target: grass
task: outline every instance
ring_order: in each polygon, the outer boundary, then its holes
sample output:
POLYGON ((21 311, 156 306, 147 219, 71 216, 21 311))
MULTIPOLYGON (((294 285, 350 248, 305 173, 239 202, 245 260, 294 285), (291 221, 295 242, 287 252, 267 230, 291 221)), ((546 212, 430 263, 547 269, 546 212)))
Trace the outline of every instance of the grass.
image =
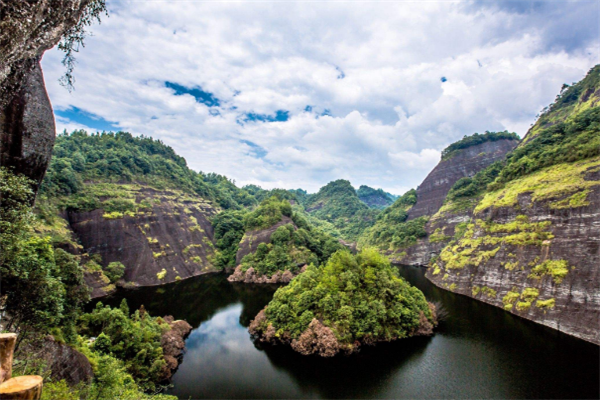
MULTIPOLYGON (((573 199, 573 206, 579 206, 586 205, 589 189, 594 186, 600 185, 600 181, 584 180, 587 171, 600 165, 600 158, 595 158, 572 163, 563 163, 546 168, 527 176, 508 182, 502 189, 487 193, 475 208, 475 215, 491 207, 509 207, 517 205, 519 194, 530 193, 534 202, 545 200, 560 199, 569 196, 578 195, 573 199)), ((559 208, 567 205, 559 201, 554 206, 559 208)))

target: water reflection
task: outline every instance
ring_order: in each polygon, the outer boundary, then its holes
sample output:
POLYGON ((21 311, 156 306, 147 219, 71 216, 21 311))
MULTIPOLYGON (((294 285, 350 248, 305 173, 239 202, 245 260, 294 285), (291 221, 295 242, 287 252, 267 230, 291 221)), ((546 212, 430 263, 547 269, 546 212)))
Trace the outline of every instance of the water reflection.
POLYGON ((460 398, 599 398, 599 347, 514 316, 497 308, 439 289, 426 280, 421 269, 414 267, 399 267, 400 274, 423 291, 430 300, 440 301, 450 314, 441 324, 435 335, 429 338, 414 338, 365 348, 355 356, 330 359, 301 356, 285 346, 266 346, 252 342, 247 331, 248 323, 271 299, 276 287, 228 283, 224 275, 204 276, 160 287, 121 291, 102 302, 117 305, 124 296, 132 308, 142 304, 154 315, 170 315, 187 320, 196 328, 186 342, 187 350, 182 364, 174 377, 174 388, 169 392, 181 398, 460 398))

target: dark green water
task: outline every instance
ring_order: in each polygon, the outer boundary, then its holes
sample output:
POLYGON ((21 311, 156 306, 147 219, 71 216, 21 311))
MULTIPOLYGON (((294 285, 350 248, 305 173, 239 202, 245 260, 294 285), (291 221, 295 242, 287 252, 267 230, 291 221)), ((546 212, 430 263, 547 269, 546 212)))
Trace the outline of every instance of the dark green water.
POLYGON ((302 356, 283 346, 261 346, 253 343, 247 331, 250 320, 268 303, 277 287, 227 283, 223 274, 203 276, 164 286, 121 291, 102 302, 117 306, 124 296, 132 307, 144 306, 153 315, 172 315, 178 319, 185 319, 195 328, 187 340, 184 359, 173 380, 174 387, 168 392, 183 399, 212 398, 598 398, 600 394, 600 347, 519 318, 489 305, 439 289, 426 280, 422 269, 415 267, 399 267, 400 274, 423 291, 429 300, 441 302, 449 314, 433 337, 407 339, 364 349, 356 355, 324 359, 302 356))

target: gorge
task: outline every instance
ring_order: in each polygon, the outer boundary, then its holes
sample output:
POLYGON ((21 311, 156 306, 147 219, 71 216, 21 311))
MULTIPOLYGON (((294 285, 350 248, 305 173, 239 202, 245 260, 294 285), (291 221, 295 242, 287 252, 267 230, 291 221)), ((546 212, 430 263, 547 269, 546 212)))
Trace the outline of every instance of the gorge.
MULTIPOLYGON (((598 398, 600 382, 600 92, 600 64, 592 68, 579 82, 565 86, 522 137, 507 131, 487 131, 466 136, 443 149, 440 161, 417 188, 394 194, 362 184, 357 190, 348 179, 334 179, 315 192, 242 185, 223 175, 198 171, 164 141, 120 130, 90 132, 78 128, 58 135, 40 64, 42 54, 62 40, 83 41, 82 30, 106 10, 103 0, 63 0, 54 4, 40 2, 29 8, 15 3, 2 10, 0 41, 0 271, 2 278, 0 331, 19 333, 14 374, 44 376, 44 399, 65 399, 282 398, 413 398, 417 397, 598 398)), ((288 114, 280 109, 273 118, 254 113, 253 118, 283 123, 288 114)), ((239 139, 260 160, 261 146, 239 139)))

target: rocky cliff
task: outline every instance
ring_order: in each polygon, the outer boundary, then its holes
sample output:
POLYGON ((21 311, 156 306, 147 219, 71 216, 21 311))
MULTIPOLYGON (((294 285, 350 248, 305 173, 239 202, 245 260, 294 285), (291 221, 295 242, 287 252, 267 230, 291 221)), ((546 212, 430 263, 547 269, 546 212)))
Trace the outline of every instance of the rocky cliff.
POLYGON ((600 67, 595 67, 583 81, 565 91, 532 128, 526 137, 495 172, 490 167, 481 172, 495 177, 492 183, 480 184, 483 175, 464 182, 463 186, 471 185, 472 191, 445 199, 445 204, 431 216, 425 226, 426 236, 410 247, 393 251, 394 262, 429 266, 426 276, 438 286, 502 308, 506 311, 600 345, 600 135, 598 128, 600 120, 600 67))
POLYGON ((496 161, 504 159, 507 153, 516 147, 519 141, 505 139, 497 141, 490 141, 462 149, 448 159, 442 160, 431 172, 417 189, 417 203, 409 210, 408 221, 422 216, 433 216, 441 207, 450 189, 460 178, 472 176, 496 161))
POLYGON ((219 211, 216 207, 199 197, 193 197, 178 190, 160 190, 144 185, 119 185, 119 195, 126 195, 137 205, 133 211, 117 212, 108 212, 101 208, 89 211, 75 210, 68 210, 62 213, 71 237, 68 243, 61 244, 74 252, 84 255, 85 280, 93 290, 92 297, 101 297, 115 288, 104 272, 111 262, 121 262, 125 267, 123 278, 117 284, 132 286, 146 286, 167 283, 208 272, 216 271, 210 260, 215 251, 213 240, 213 228, 208 219, 219 211), (90 263, 85 263, 85 258, 94 257, 102 269, 90 267, 90 263))
POLYGON ((56 45, 64 34, 75 26, 90 4, 90 0, 55 0, 30 2, 14 1, 3 2, 0 18, 0 166, 14 168, 15 171, 26 175, 39 184, 42 180, 51 157, 55 134, 55 124, 52 109, 45 87, 40 62, 43 53, 56 45))

